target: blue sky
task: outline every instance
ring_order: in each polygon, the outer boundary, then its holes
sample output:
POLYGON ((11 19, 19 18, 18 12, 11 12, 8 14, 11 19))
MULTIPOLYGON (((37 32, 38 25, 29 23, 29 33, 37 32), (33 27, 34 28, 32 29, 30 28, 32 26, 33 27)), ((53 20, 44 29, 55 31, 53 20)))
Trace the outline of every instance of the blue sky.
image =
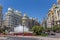
POLYGON ((43 17, 46 17, 48 13, 48 11, 52 6, 54 3, 57 3, 56 0, 0 0, 0 3, 3 7, 3 13, 4 15, 6 11, 7 12, 8 7, 10 7, 16 10, 18 10, 22 12, 22 14, 26 13, 29 17, 34 17, 38 18, 38 20, 42 21, 43 17))

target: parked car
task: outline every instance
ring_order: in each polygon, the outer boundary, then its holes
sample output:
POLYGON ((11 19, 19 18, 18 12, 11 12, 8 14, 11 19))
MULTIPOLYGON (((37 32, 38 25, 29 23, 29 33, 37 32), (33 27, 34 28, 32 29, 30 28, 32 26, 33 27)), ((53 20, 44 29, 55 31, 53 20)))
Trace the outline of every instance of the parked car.
POLYGON ((52 31, 51 30, 49 34, 51 35, 55 35, 56 34, 52 31))
POLYGON ((56 33, 60 33, 60 30, 57 30, 56 33))
POLYGON ((46 32, 44 33, 49 35, 50 32, 46 32))

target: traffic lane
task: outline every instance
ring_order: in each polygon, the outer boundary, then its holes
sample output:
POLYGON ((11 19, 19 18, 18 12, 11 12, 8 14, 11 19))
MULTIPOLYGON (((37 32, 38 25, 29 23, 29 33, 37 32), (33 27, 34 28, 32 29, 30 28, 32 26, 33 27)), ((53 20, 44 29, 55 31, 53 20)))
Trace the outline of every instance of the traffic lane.
POLYGON ((31 38, 19 37, 10 37, 5 40, 39 40, 36 38, 31 38))

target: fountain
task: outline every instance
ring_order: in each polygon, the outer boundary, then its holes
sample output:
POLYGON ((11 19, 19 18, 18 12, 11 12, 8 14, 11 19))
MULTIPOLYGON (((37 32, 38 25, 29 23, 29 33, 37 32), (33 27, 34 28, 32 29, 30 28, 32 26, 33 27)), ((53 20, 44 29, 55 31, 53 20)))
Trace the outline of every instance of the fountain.
POLYGON ((30 31, 28 30, 30 29, 25 26, 19 25, 18 26, 14 28, 14 32, 10 32, 10 34, 19 35, 25 35, 26 37, 26 35, 30 36, 34 34, 30 31))
POLYGON ((24 27, 24 29, 22 25, 20 25, 14 28, 14 32, 19 33, 25 32, 29 32, 29 27, 28 29, 25 25, 24 27))

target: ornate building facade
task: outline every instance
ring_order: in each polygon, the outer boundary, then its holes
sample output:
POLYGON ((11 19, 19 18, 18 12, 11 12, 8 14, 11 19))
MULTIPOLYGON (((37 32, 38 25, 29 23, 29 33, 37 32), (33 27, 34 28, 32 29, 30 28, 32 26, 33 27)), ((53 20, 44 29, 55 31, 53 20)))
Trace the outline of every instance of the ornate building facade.
POLYGON ((48 14, 47 19, 47 27, 51 27, 50 28, 54 25, 56 25, 60 26, 60 0, 57 0, 57 4, 53 4, 53 7, 52 5, 51 10, 50 8, 48 14))

